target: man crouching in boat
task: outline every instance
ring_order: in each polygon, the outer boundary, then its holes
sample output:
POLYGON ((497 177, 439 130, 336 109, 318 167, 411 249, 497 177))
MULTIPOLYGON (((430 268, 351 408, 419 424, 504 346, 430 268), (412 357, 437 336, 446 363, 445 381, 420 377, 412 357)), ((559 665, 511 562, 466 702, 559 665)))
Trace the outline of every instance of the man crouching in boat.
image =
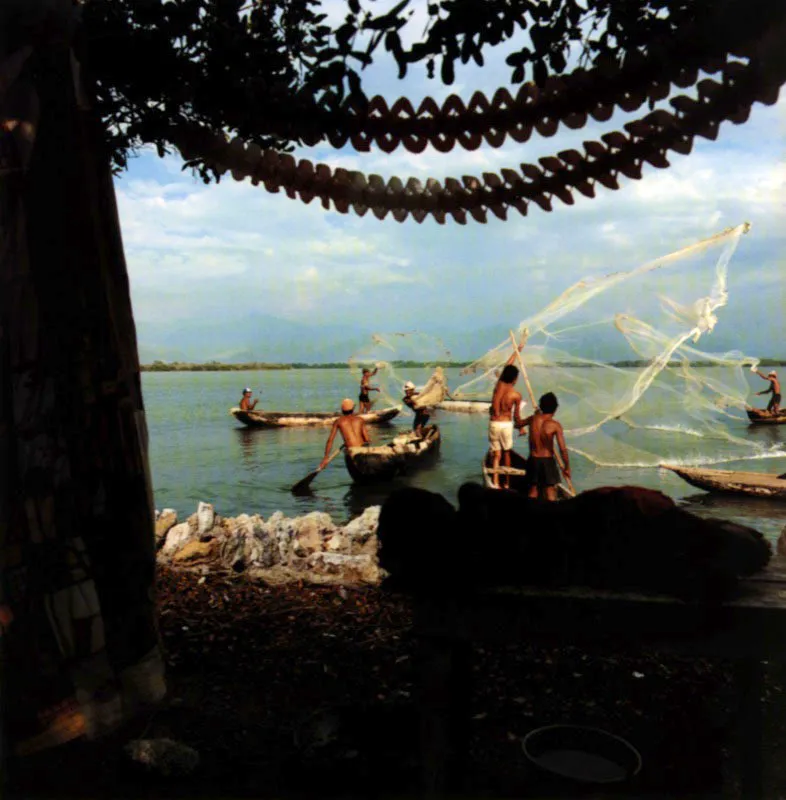
POLYGON ((415 407, 414 403, 419 394, 416 390, 415 384, 408 380, 404 385, 405 396, 402 398, 402 402, 413 410, 414 414, 413 431, 419 436, 424 436, 426 426, 430 418, 430 416, 427 409, 415 407))
POLYGON ((251 401, 252 390, 247 387, 243 391, 243 395, 240 404, 240 409, 244 411, 249 411, 254 410, 258 402, 258 398, 251 401))
POLYGON ((566 478, 571 477, 567 447, 565 443, 562 425, 552 417, 559 406, 555 393, 550 392, 543 395, 539 401, 539 412, 528 417, 519 428, 519 433, 523 435, 524 427, 529 426, 529 439, 530 455, 526 467, 529 484, 528 498, 538 499, 540 489, 543 487, 547 501, 557 501, 556 487, 561 482, 560 471, 555 459, 554 440, 556 439, 563 462, 563 471, 566 478))
MULTIPOLYGON (((492 487, 501 489, 498 470, 501 462, 506 467, 510 467, 511 461, 510 453, 513 447, 513 435, 514 417, 516 426, 520 428, 525 424, 521 421, 519 408, 523 401, 520 393, 513 388, 520 371, 512 364, 524 345, 519 345, 504 366, 494 389, 490 411, 489 432, 488 436, 492 458, 492 487)), ((502 488, 508 488, 510 475, 505 475, 502 488)))
POLYGON ((359 416, 354 413, 354 404, 351 399, 347 398, 342 401, 341 408, 342 416, 333 423, 326 447, 324 457, 318 469, 324 469, 329 460, 330 452, 337 432, 341 432, 346 448, 359 447, 371 442, 365 421, 359 416))

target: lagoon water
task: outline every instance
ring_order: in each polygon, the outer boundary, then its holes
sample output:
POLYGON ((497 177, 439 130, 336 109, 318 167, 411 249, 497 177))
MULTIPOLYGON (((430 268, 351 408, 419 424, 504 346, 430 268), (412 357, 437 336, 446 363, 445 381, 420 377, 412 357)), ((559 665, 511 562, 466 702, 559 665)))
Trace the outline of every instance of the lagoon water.
MULTIPOLYGON (((348 369, 302 369, 246 372, 143 372, 142 383, 150 436, 150 453, 156 508, 174 507, 182 518, 194 512, 199 501, 212 502, 223 517, 255 512, 267 517, 279 509, 290 517, 318 510, 329 513, 340 523, 360 513, 365 507, 381 503, 396 486, 410 485, 439 492, 455 505, 457 490, 464 481, 480 481, 480 464, 487 447, 487 415, 436 412, 432 420, 439 424, 443 437, 440 455, 435 465, 398 482, 377 487, 354 487, 339 456, 312 482, 313 493, 306 497, 293 497, 289 488, 317 466, 323 454, 329 428, 265 430, 245 428, 228 413, 230 408, 238 405, 244 385, 251 387, 265 410, 336 410, 343 396, 357 397, 357 381, 348 369)), ((608 485, 634 484, 663 491, 695 513, 729 519, 755 527, 774 542, 786 523, 786 503, 710 495, 687 485, 674 474, 656 467, 598 467, 575 453, 571 458, 574 484, 579 490, 608 485)), ((764 445, 786 451, 786 425, 754 428, 742 420, 729 423, 735 436, 756 438, 764 445)), ((786 471, 786 457, 717 464, 718 468, 781 473, 786 471)), ((380 442, 412 426, 412 414, 404 410, 390 425, 369 427, 373 441, 380 442)), ((675 435, 663 460, 686 458, 694 444, 675 435)), ((409 369, 406 376, 421 386, 427 380, 430 369, 409 369)), ((451 387, 460 383, 457 370, 445 370, 451 387)), ((372 394, 376 408, 393 404, 389 399, 372 394)), ((526 454, 526 439, 516 449, 526 454)))

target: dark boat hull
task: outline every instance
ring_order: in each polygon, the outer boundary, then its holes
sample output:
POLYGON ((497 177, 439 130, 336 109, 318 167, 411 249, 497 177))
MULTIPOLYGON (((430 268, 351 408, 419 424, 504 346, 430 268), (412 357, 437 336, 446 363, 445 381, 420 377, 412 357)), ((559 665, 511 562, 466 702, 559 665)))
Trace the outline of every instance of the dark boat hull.
POLYGON ((781 410, 778 415, 772 416, 768 412, 756 409, 745 409, 751 424, 761 425, 786 424, 786 411, 781 410))
MULTIPOLYGON (((529 489, 529 481, 526 474, 511 474, 509 477, 509 489, 523 495, 528 495, 529 489)), ((511 450, 511 468, 515 470, 526 472, 527 463, 527 459, 515 451, 511 450)), ((483 464, 483 483, 486 488, 492 488, 492 475, 489 471, 491 467, 491 454, 488 452, 483 464)), ((561 500, 571 498, 570 491, 560 482, 557 486, 557 498, 561 500)), ((504 482, 505 475, 499 474, 500 482, 504 482)))
POLYGON ((361 484, 369 484, 383 482, 409 473, 432 463, 438 454, 441 439, 439 429, 433 425, 425 438, 419 437, 409 434, 395 438, 392 443, 380 446, 364 448, 353 448, 345 452, 345 465, 354 482, 361 484))
MULTIPOLYGON (((334 412, 268 412, 244 411, 238 408, 233 408, 230 413, 240 422, 249 427, 266 428, 297 427, 318 427, 331 425, 341 416, 334 412)), ((400 407, 392 407, 359 415, 368 424, 376 424, 389 422, 400 413, 400 407)))
POLYGON ((707 491, 750 496, 778 500, 782 501, 786 500, 786 480, 772 474, 682 467, 663 464, 662 467, 673 472, 690 485, 707 491))

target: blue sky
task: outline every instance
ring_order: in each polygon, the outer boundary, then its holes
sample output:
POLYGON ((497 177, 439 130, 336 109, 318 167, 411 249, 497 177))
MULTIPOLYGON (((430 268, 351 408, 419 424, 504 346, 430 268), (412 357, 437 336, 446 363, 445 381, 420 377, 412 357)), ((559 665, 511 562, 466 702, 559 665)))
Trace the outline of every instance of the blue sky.
MULTIPOLYGON (((148 151, 133 160, 116 185, 140 345, 153 344, 159 329, 206 320, 232 328, 240 320, 260 315, 311 326, 344 325, 370 331, 431 330, 479 330, 498 323, 509 328, 533 314, 577 280, 635 266, 746 220, 752 231, 742 239, 730 268, 730 305, 720 311, 715 338, 757 356, 786 356, 784 268, 786 163, 786 102, 782 99, 774 107, 755 106, 746 125, 723 124, 717 142, 697 139, 691 156, 670 155, 671 167, 664 171, 646 165, 640 182, 621 178, 622 189, 614 193, 599 186, 594 200, 577 195, 574 207, 555 202, 551 214, 533 207, 526 218, 512 210, 506 223, 492 217, 485 226, 470 220, 467 225, 384 221, 323 210, 317 200, 308 205, 225 176, 219 185, 206 185, 181 168, 176 154, 162 160, 148 151)), ((520 165, 598 137, 645 112, 630 115, 616 113, 609 122, 530 141, 474 151, 366 153, 322 147, 303 148, 295 155, 386 177, 461 177, 520 165)), ((485 67, 460 66, 452 88, 427 79, 421 65, 400 82, 389 57, 381 52, 380 63, 365 72, 365 91, 392 99, 405 94, 416 104, 428 93, 439 100, 454 92, 466 101, 477 88, 490 96, 498 86, 511 86, 503 52, 489 56, 485 67)), ((478 341, 477 355, 498 342, 478 341)), ((714 349, 708 336, 703 349, 714 349)))

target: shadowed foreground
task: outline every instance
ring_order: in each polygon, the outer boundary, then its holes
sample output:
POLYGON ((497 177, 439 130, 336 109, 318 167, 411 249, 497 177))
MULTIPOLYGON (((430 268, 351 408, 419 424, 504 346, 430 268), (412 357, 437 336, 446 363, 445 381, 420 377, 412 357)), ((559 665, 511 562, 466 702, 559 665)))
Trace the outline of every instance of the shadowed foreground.
MULTIPOLYGON (((170 701, 151 717, 100 745, 73 744, 30 758, 13 774, 7 797, 334 797, 411 796, 417 791, 417 726, 411 610, 408 600, 373 589, 266 587, 235 578, 160 570, 158 578, 161 626, 167 652, 170 701), (198 750, 201 763, 191 775, 175 778, 149 774, 122 754, 122 745, 134 737, 171 737, 198 750)), ((520 738, 537 726, 561 721, 594 724, 630 739, 642 753, 645 766, 636 789, 642 795, 717 796, 725 774, 733 773, 723 756, 733 704, 728 665, 698 661, 586 656, 574 648, 535 649, 524 646, 477 652, 473 717, 472 761, 466 795, 493 797, 575 795, 577 789, 548 785, 528 768, 521 755, 520 738)), ((776 755, 784 740, 783 731, 769 724, 767 749, 776 755)), ((769 718, 782 691, 773 674, 768 678, 769 718)), ((782 775, 768 775, 771 797, 785 784, 782 775)))

